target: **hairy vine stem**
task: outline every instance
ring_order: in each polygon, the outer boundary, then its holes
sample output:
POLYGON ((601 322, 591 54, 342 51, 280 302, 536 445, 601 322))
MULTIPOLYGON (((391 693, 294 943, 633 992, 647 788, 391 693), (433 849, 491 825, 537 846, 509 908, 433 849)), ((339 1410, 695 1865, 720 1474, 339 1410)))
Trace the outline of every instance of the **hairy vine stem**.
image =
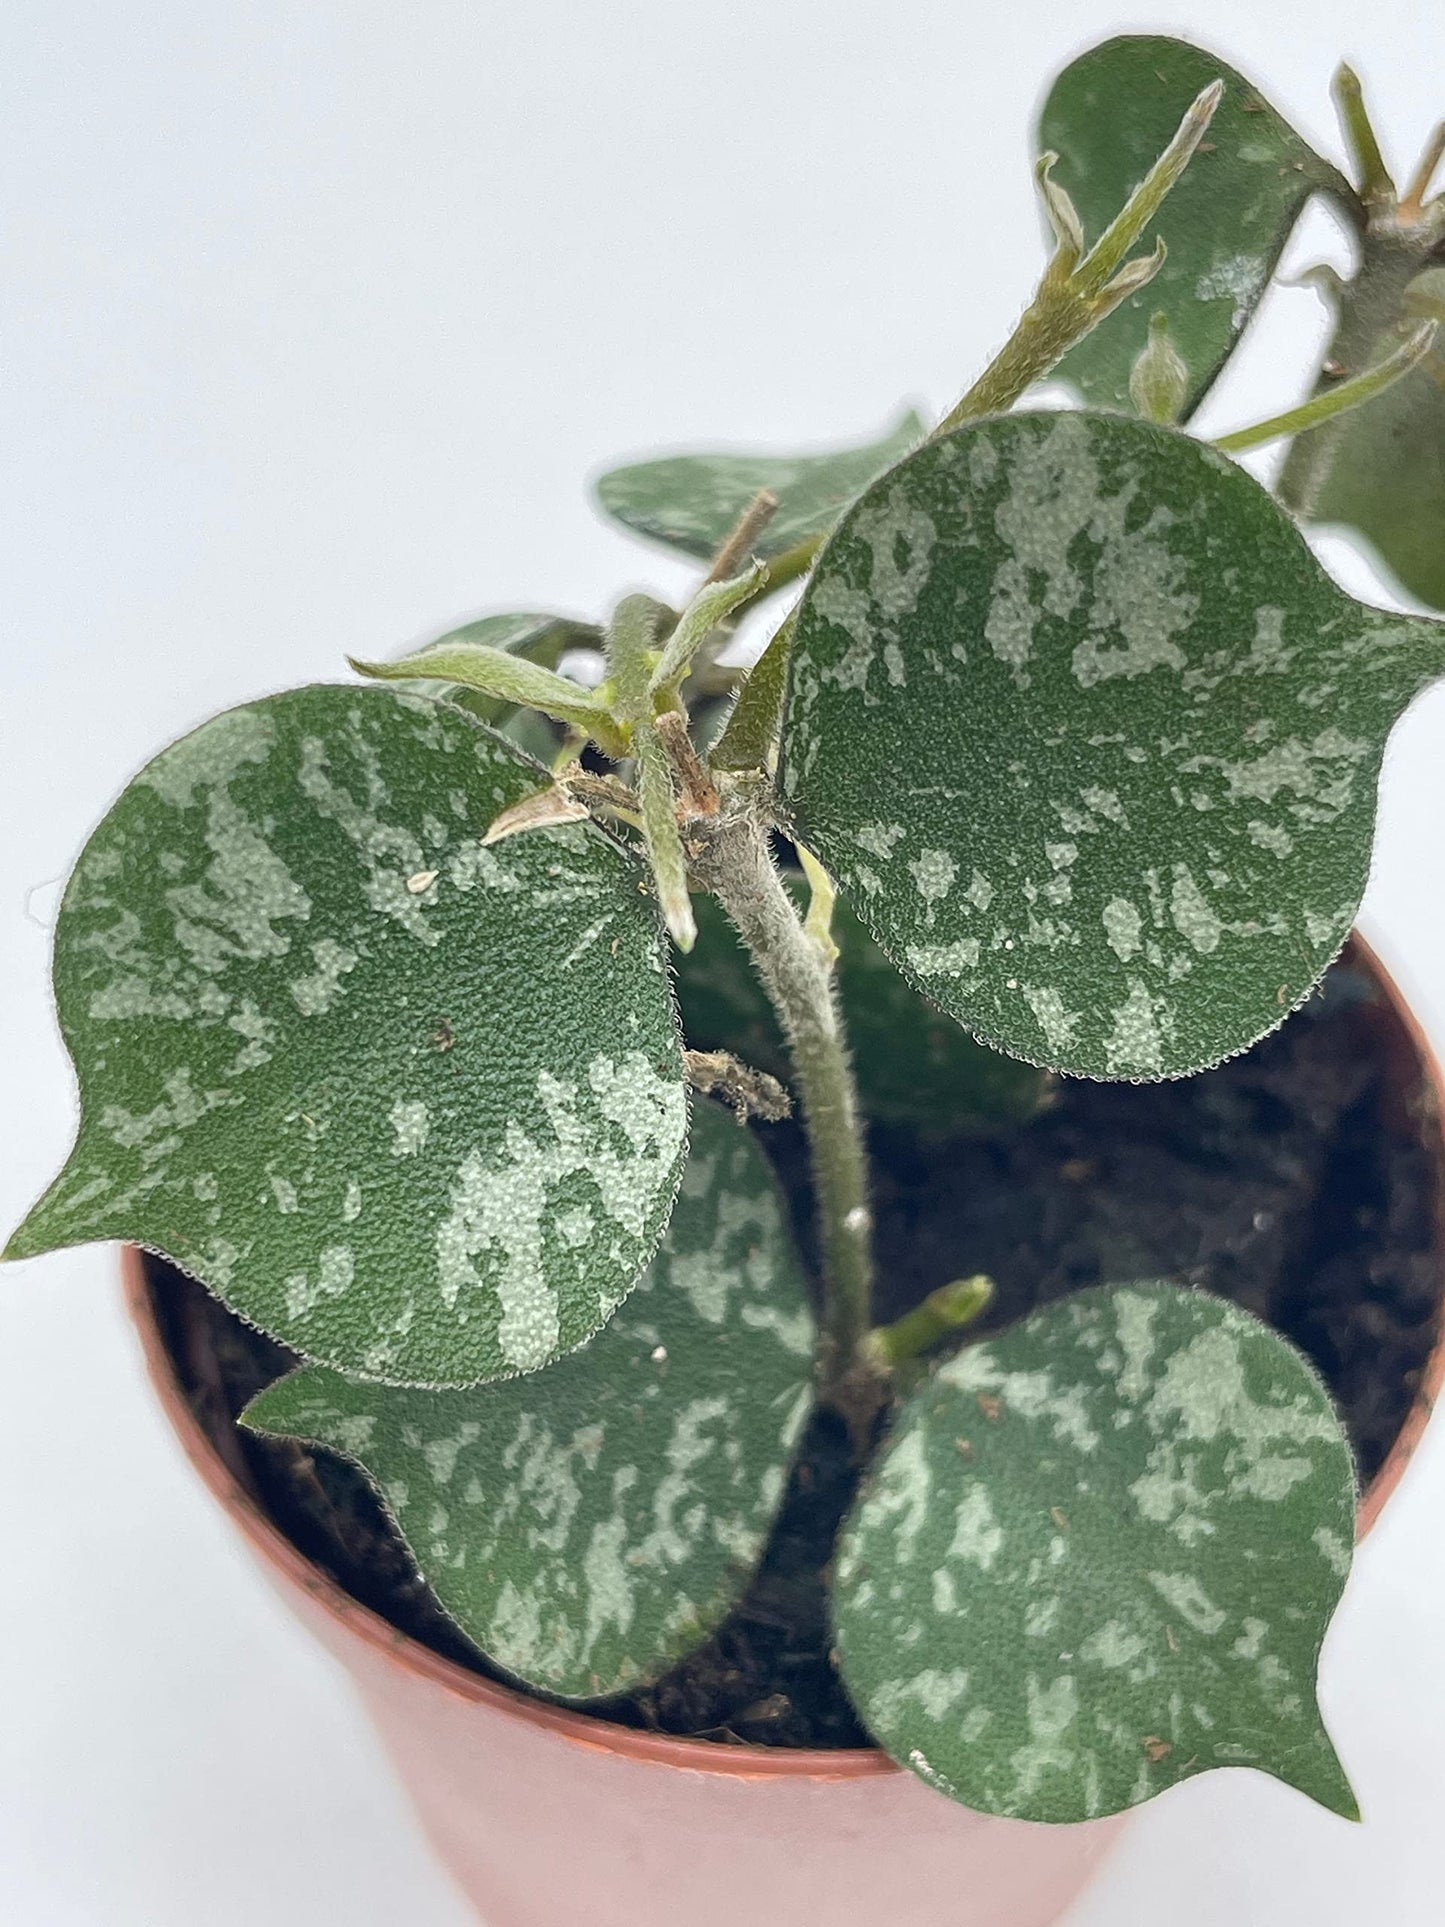
POLYGON ((865 1433, 886 1395, 886 1368, 863 1344, 871 1325, 872 1256, 866 1158, 858 1103, 832 979, 831 956, 805 926, 777 871, 759 803, 747 784, 727 780, 718 811, 687 820, 683 842, 694 878, 716 896, 744 943, 779 1018, 793 1060, 809 1145, 825 1283, 822 1393, 847 1419, 856 1437, 865 1433))

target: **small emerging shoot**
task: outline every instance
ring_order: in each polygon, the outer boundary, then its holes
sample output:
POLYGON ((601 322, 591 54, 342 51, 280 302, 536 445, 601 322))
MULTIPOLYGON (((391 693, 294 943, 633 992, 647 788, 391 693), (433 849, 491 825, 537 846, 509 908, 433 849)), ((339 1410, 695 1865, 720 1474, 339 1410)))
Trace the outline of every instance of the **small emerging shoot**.
POLYGON ((977 1274, 951 1282, 934 1290, 922 1302, 888 1326, 877 1329, 871 1337, 892 1370, 920 1358, 944 1339, 972 1325, 988 1308, 996 1294, 993 1281, 984 1274, 977 1274))
POLYGON ((1171 340, 1167 314, 1161 311, 1151 317, 1148 342, 1134 363, 1130 378, 1130 394, 1140 418, 1166 425, 1176 422, 1180 416, 1187 396, 1189 384, 1188 368, 1171 340))
POLYGON ((1338 113, 1355 168, 1355 182, 1366 212, 1378 213, 1395 210, 1397 189, 1387 166, 1365 102, 1360 80, 1348 63, 1342 63, 1336 73, 1332 89, 1338 113))

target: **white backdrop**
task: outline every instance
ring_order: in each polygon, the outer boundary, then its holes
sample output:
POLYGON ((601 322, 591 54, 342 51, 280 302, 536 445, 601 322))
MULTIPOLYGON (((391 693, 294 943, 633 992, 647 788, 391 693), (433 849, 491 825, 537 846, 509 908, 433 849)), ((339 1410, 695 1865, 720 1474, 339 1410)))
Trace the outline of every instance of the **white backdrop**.
MULTIPOLYGON (((216 709, 298 681, 341 676, 343 651, 375 656, 486 607, 596 611, 621 588, 685 578, 601 525, 584 500, 583 476, 621 454, 716 439, 788 447, 868 434, 906 397, 941 409, 1004 335, 1042 259, 1026 155, 1037 90, 1075 48, 1122 25, 1194 29, 1257 78, 1307 133, 1333 140, 1326 82, 1342 52, 1362 68, 1403 170, 1445 108, 1439 0, 1181 5, 1165 20, 1120 16, 1111 1, 968 0, 621 0, 613 6, 489 0, 258 0, 232 8, 180 0, 10 0, 0 48, 0 132, 12 219, 6 396, 5 623, 0 678, 0 1221, 12 1225, 67 1149, 73 1095, 45 993, 54 884, 107 802, 151 751, 216 709)), ((117 1307, 114 1254, 97 1249, 29 1265, 0 1278, 0 1912, 13 1927, 464 1927, 466 1912, 436 1871, 341 1678, 274 1604, 159 1424, 117 1307)), ((1071 1927, 1340 1927, 1366 1918, 1422 1927, 1445 1916, 1436 1839, 1445 1792, 1444 1435, 1428 1447, 1360 1565, 1326 1652, 1326 1707, 1369 1818, 1356 1830, 1252 1774, 1213 1775, 1150 1808, 1071 1927)), ((1367 927, 1437 1034, 1445 1038, 1445 693, 1419 703, 1392 747, 1367 927)), ((1242 421, 1280 404, 1322 328, 1313 294, 1277 293, 1210 421, 1242 421)), ((1322 218, 1295 240, 1296 265, 1338 246, 1322 218)), ((1365 565, 1336 546, 1330 559, 1366 593, 1365 565)))

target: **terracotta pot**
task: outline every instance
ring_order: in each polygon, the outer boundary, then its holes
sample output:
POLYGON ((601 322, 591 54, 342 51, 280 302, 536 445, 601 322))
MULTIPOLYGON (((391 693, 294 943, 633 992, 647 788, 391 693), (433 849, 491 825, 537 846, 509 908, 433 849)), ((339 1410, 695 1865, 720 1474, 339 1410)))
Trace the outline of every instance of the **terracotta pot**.
MULTIPOLYGON (((192 1462, 240 1528, 276 1587, 348 1671, 390 1751, 439 1855, 489 1927, 824 1927, 887 1921, 890 1927, 1047 1927, 1086 1884, 1127 1817, 1053 1828, 980 1816, 948 1802, 873 1750, 790 1751, 729 1747, 648 1734, 537 1701, 440 1657, 356 1602, 282 1536, 202 1430, 183 1394, 156 1322, 141 1253, 127 1248, 122 1259, 128 1301, 159 1396, 192 1462)), ((1423 1128, 1438 1137, 1441 1074, 1412 1015, 1368 948, 1356 938, 1354 953, 1383 989, 1380 1013, 1398 1069, 1394 1094, 1401 1104, 1423 1082, 1432 1101, 1423 1128)), ((1405 1468, 1445 1376, 1445 1342, 1438 1342, 1411 1412, 1388 1459, 1361 1499, 1359 1532, 1369 1531, 1405 1468)))

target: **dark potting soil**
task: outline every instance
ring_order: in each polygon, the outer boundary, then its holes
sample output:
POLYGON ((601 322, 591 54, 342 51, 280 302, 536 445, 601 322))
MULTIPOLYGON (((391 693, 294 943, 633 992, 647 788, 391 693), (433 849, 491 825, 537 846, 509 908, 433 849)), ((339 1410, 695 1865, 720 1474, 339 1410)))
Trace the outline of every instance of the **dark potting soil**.
MULTIPOLYGON (((1410 1408, 1437 1331, 1443 1277, 1433 1245, 1436 1123, 1423 1079, 1401 1093, 1398 1035, 1368 977, 1346 962, 1274 1037, 1219 1069, 1174 1084, 1127 1086, 1061 1081, 1040 1116, 992 1137, 929 1142, 899 1127, 873 1130, 880 1317, 890 1320, 943 1280, 983 1270, 999 1285, 988 1327, 1102 1278, 1167 1277, 1225 1294, 1287 1334, 1315 1361, 1339 1404, 1364 1482, 1380 1467, 1410 1408)), ((735 1743, 830 1747, 868 1744, 828 1659, 824 1574, 855 1480, 839 1425, 822 1415, 807 1432, 770 1547, 745 1600, 711 1641, 655 1687, 601 1709, 623 1724, 735 1743)), ((148 1271, 159 1318, 194 1409, 218 1448, 296 1545, 354 1596, 418 1640, 485 1675, 492 1671, 433 1602, 364 1476, 330 1453, 241 1433, 233 1421, 253 1394, 293 1365, 293 1355, 244 1325, 175 1268, 152 1259, 148 1271)), ((812 1257, 805 1146, 796 1124, 757 1126, 794 1203, 801 1244, 812 1257)))

